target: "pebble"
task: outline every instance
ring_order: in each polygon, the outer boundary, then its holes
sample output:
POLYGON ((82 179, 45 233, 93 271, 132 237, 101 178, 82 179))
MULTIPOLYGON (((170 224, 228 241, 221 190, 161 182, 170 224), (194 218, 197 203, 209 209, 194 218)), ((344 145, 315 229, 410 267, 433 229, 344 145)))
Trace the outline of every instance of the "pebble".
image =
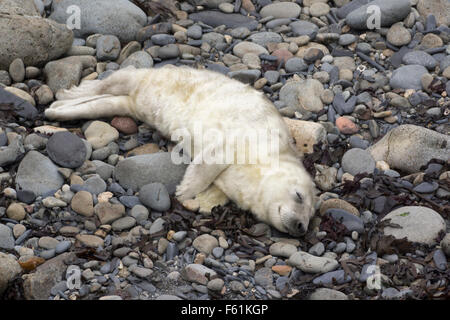
POLYGON ((17 203, 11 203, 8 207, 6 211, 6 213, 7 217, 14 220, 19 221, 23 220, 26 216, 26 214, 25 210, 22 205, 21 205, 17 203))
POLYGON ((162 212, 167 211, 170 207, 171 203, 168 191, 162 183, 154 183, 145 185, 140 189, 139 194, 139 200, 145 205, 149 207, 154 210, 162 212))
POLYGON ((71 209, 80 214, 87 217, 93 216, 94 212, 93 199, 91 193, 86 191, 78 191, 73 197, 71 201, 71 209))
POLYGON ((90 123, 90 124, 86 129, 84 133, 87 141, 91 144, 94 149, 98 149, 107 145, 111 142, 115 141, 119 136, 118 131, 107 123, 106 122, 98 121, 97 120, 90 123))
POLYGON ((310 273, 322 273, 332 271, 336 269, 339 264, 336 260, 323 257, 319 257, 312 255, 308 253, 299 251, 291 255, 288 261, 289 264, 305 272, 310 273))
POLYGON ((369 152, 365 150, 357 148, 352 148, 345 153, 342 159, 342 167, 344 171, 349 173, 354 176, 361 173, 367 173, 372 174, 375 168, 375 161, 369 152))
POLYGON ((276 242, 269 247, 269 253, 274 256, 276 256, 288 258, 297 251, 297 248, 293 245, 288 243, 282 242, 276 242))
POLYGON ((219 244, 217 239, 214 237, 208 234, 204 234, 195 238, 192 244, 195 249, 206 254, 210 254, 215 247, 218 247, 219 244))

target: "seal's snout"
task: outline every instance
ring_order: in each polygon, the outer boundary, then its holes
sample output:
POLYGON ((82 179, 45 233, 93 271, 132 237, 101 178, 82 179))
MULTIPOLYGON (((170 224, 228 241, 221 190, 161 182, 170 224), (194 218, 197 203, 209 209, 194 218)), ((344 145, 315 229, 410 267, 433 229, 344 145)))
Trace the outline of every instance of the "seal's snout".
POLYGON ((291 222, 288 228, 288 232, 291 236, 300 237, 298 236, 303 236, 306 234, 307 230, 307 226, 305 226, 304 222, 299 220, 295 220, 291 222))

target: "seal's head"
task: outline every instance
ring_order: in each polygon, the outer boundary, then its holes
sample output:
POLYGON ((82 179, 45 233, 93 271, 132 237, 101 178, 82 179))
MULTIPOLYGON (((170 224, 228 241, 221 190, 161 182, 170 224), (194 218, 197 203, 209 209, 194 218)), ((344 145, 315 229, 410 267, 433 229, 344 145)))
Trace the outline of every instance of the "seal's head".
POLYGON ((308 229, 309 222, 315 213, 316 191, 315 186, 310 176, 299 161, 296 159, 293 161, 281 161, 278 167, 272 168, 266 172, 260 183, 259 194, 259 199, 261 199, 261 204, 252 210, 257 217, 281 231, 297 237, 305 234, 308 229))

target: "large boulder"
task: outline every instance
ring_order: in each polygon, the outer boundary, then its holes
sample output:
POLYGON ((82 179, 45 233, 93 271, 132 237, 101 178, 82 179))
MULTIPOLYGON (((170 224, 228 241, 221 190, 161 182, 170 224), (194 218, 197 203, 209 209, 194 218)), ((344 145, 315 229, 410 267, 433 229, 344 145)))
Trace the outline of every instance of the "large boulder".
POLYGON ((67 9, 73 5, 80 9, 80 29, 74 29, 74 34, 78 37, 85 37, 89 35, 97 33, 107 35, 114 35, 118 37, 122 43, 126 43, 135 40, 136 34, 147 22, 147 16, 141 9, 128 0, 98 0, 94 1, 88 0, 53 0, 52 12, 49 18, 61 23, 72 22, 72 16, 77 13, 67 9))
POLYGON ((0 1, 0 12, 5 13, 21 15, 36 16, 40 16, 39 12, 38 11, 34 0, 4 0, 0 1))
POLYGON ((349 26, 355 29, 363 30, 368 29, 367 23, 371 20, 370 18, 373 13, 368 13, 367 9, 371 6, 375 6, 379 7, 381 15, 380 19, 381 27, 389 27, 395 23, 403 20, 410 13, 411 9, 411 5, 409 0, 375 0, 352 11, 346 17, 346 21, 349 26))
POLYGON ((56 59, 68 51, 72 45, 73 39, 73 32, 64 25, 48 19, 44 19, 38 16, 28 16, 0 13, 0 37, 1 41, 0 50, 0 69, 7 70, 12 61, 18 58, 22 59, 26 66, 41 66, 48 61, 56 59))
POLYGON ((409 173, 419 172, 421 166, 425 165, 433 158, 439 159, 447 161, 450 153, 450 136, 439 133, 419 126, 411 125, 402 125, 391 130, 379 141, 368 149, 375 161, 383 160, 388 163, 391 168, 399 169, 409 173))
POLYGON ((436 244, 436 240, 441 232, 446 230, 446 223, 440 214, 430 208, 418 206, 406 206, 394 210, 384 217, 382 221, 389 219, 391 223, 399 225, 401 228, 393 227, 384 227, 384 235, 391 235, 397 239, 401 239, 406 237, 408 241, 421 243, 431 245, 436 244))

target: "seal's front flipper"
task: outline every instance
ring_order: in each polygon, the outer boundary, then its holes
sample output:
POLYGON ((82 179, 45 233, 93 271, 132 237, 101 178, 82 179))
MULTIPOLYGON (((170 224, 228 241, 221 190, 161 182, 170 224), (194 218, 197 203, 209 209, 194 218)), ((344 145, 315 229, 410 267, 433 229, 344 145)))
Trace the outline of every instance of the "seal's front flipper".
POLYGON ((195 197, 195 200, 198 201, 199 207, 199 213, 210 214, 212 209, 216 206, 223 205, 227 204, 229 201, 228 197, 217 187, 215 185, 211 185, 208 189, 202 192, 195 197))
POLYGON ((197 195, 208 188, 215 180, 229 165, 223 164, 197 164, 191 163, 187 168, 185 174, 181 183, 177 187, 176 192, 176 196, 179 201, 182 202, 186 200, 194 198, 197 195))

